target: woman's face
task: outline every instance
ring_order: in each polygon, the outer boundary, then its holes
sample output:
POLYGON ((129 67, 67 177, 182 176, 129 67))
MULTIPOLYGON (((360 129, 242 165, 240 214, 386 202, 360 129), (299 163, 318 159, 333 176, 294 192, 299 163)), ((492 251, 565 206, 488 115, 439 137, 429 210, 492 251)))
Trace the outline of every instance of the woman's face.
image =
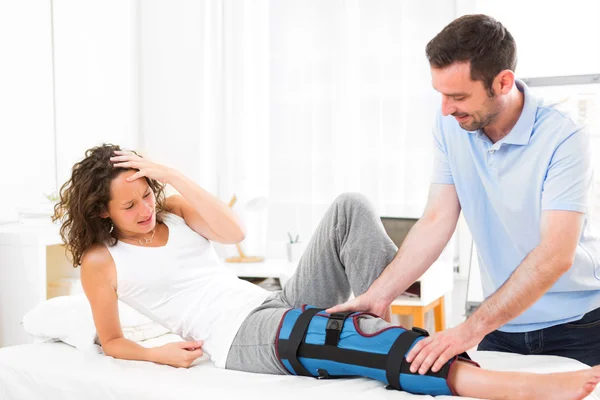
POLYGON ((110 200, 108 204, 108 216, 112 221, 115 227, 121 234, 132 235, 147 233, 153 230, 156 224, 156 216, 155 207, 156 201, 154 193, 144 178, 140 178, 130 182, 125 179, 137 172, 136 170, 127 170, 116 177, 112 180, 110 188, 110 200))

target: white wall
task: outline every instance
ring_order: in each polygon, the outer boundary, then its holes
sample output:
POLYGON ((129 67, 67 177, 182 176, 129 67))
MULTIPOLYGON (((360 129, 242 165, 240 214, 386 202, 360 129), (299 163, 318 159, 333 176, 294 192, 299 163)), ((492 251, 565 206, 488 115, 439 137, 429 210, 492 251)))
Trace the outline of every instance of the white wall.
POLYGON ((218 48, 205 46, 204 42, 216 44, 222 40, 216 33, 221 23, 218 2, 195 2, 178 0, 166 2, 149 0, 141 2, 139 10, 140 110, 140 124, 141 140, 138 148, 152 159, 177 169, 213 193, 218 190, 217 173, 220 155, 223 151, 220 141, 223 127, 219 118, 222 105, 221 91, 222 57, 218 48))
POLYGON ((0 175, 2 182, 0 189, 0 221, 16 217, 16 208, 38 203, 44 199, 43 194, 52 192, 55 187, 54 164, 55 160, 53 127, 51 13, 49 1, 45 0, 0 1, 0 104, 0 175))
POLYGON ((398 3, 389 1, 367 6, 368 2, 324 3, 314 1, 305 3, 257 1, 249 2, 225 0, 208 2, 177 0, 172 2, 146 1, 140 3, 140 147, 150 156, 181 171, 225 201, 234 193, 247 200, 260 194, 269 197, 269 241, 285 240, 287 230, 298 232, 306 240, 335 196, 343 191, 356 190, 378 195, 380 212, 391 215, 421 214, 426 196, 430 148, 432 119, 414 115, 432 103, 429 115, 434 113, 437 99, 429 84, 429 73, 424 53, 425 42, 454 16, 454 3, 435 2, 439 10, 434 19, 428 14, 431 8, 416 1, 398 3), (362 152, 363 163, 357 163, 356 152, 362 152), (405 118, 406 108, 413 118, 405 118), (376 162, 382 159, 388 160, 386 165, 376 162), (385 15, 385 23, 377 22, 385 15))
POLYGON ((600 69, 600 25, 598 21, 600 17, 600 3, 596 0, 573 0, 554 3, 538 0, 534 1, 506 0, 501 2, 490 0, 476 0, 476 12, 491 15, 502 23, 512 34, 517 44, 518 60, 516 75, 521 77, 571 75, 598 73, 600 69))
POLYGON ((83 157, 86 149, 103 142, 114 142, 130 148, 137 146, 137 80, 135 14, 137 2, 116 0, 94 1, 60 0, 0 2, 0 44, 3 58, 0 64, 0 126, 2 156, 0 160, 0 168, 3 186, 0 201, 0 220, 15 218, 19 209, 50 206, 44 195, 53 193, 69 178, 72 165, 83 157))
POLYGON ((137 79, 135 13, 136 2, 117 0, 89 1, 70 0, 54 0, 54 37, 56 96, 57 166, 59 185, 69 178, 72 165, 83 157, 86 149, 106 142, 120 145, 126 148, 137 148, 137 79))

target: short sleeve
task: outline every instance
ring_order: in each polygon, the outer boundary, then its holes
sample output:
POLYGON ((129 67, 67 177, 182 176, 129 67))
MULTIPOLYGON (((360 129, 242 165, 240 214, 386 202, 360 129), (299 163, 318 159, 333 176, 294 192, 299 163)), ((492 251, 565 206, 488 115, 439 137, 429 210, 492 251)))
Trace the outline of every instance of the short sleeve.
POLYGON ((585 130, 578 130, 562 142, 556 149, 549 164, 543 186, 541 203, 543 210, 562 210, 586 213, 590 208, 593 171, 590 140, 585 130))
POLYGON ((441 119, 438 113, 433 131, 433 163, 431 183, 438 184, 454 184, 454 183, 448 158, 447 148, 446 147, 441 124, 441 119))

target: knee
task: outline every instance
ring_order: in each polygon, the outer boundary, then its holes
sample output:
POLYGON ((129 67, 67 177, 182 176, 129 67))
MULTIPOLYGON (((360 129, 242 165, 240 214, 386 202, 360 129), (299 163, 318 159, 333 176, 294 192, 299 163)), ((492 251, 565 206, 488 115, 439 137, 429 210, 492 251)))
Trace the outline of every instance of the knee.
POLYGON ((375 211, 373 206, 366 196, 360 193, 351 192, 347 192, 340 195, 335 199, 334 203, 340 210, 344 210, 346 212, 353 213, 357 212, 362 215, 370 215, 375 211))
POLYGON ((356 207, 361 207, 363 206, 370 207, 370 204, 366 196, 360 193, 352 192, 347 192, 339 195, 334 201, 335 204, 345 207, 345 206, 356 207))

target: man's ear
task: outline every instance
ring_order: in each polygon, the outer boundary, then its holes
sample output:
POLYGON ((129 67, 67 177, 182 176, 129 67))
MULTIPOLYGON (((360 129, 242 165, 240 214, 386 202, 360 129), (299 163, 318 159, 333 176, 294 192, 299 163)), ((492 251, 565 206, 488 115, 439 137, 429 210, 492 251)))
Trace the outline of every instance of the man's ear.
POLYGON ((515 80, 515 76, 513 71, 507 69, 500 72, 496 77, 498 84, 498 93, 503 94, 507 94, 512 88, 514 84, 515 80))

